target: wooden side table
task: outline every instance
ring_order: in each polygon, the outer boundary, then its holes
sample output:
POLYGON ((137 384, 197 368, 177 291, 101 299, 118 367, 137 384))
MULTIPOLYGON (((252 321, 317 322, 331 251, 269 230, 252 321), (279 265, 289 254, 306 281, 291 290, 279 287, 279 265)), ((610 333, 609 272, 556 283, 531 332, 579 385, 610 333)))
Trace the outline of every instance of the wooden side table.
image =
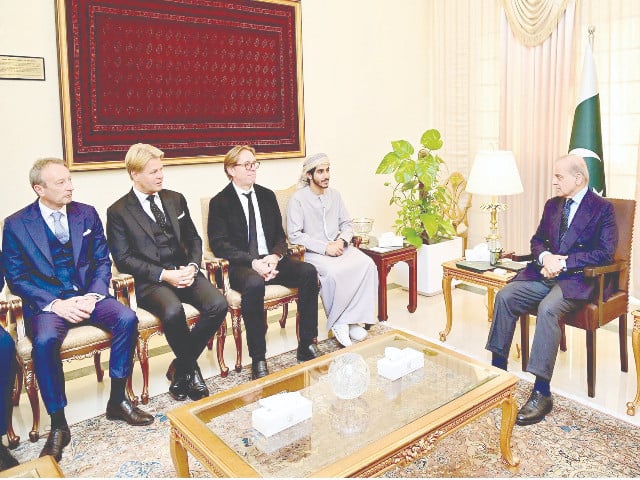
MULTIPOLYGON (((456 263, 463 259, 458 259, 442 263, 443 272, 442 287, 444 296, 446 315, 446 325, 444 330, 439 333, 440 341, 445 341, 452 328, 452 297, 451 288, 452 280, 454 279, 488 288, 487 289, 488 322, 492 322, 495 293, 506 285, 516 274, 515 272, 510 272, 505 275, 497 275, 490 271, 481 273, 459 268, 456 263)), ((523 357, 523 369, 528 360, 523 357)))
POLYGON ((387 312, 387 277, 390 270, 393 265, 399 262, 405 262, 409 267, 409 303, 406 309, 411 313, 415 312, 417 305, 417 249, 410 245, 382 252, 360 246, 361 251, 370 257, 376 265, 378 272, 379 287, 378 288, 378 315, 379 321, 386 321, 388 317, 387 312))
POLYGON ((627 415, 634 416, 636 411, 636 407, 640 402, 640 310, 633 310, 632 314, 634 318, 634 324, 632 332, 632 346, 635 362, 637 386, 636 395, 634 400, 626 403, 627 411, 627 415))

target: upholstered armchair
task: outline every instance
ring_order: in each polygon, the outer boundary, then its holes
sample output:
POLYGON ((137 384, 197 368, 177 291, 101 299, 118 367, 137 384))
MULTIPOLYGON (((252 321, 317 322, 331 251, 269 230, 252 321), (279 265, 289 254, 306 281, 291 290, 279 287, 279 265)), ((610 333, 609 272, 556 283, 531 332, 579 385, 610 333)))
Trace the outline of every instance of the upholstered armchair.
MULTIPOLYGON (((209 246, 207 227, 209 212, 209 204, 211 197, 202 197, 201 203, 203 230, 203 248, 205 265, 211 279, 215 278, 220 282, 219 287, 223 289, 228 303, 232 322, 232 331, 236 347, 236 356, 235 371, 240 373, 242 366, 242 333, 241 294, 230 287, 228 272, 229 265, 227 261, 222 259, 216 259, 209 246), (220 274, 216 276, 218 269, 220 274)), ((282 312, 279 322, 281 329, 285 327, 288 314, 288 304, 298 300, 298 290, 280 285, 267 285, 265 290, 264 313, 265 325, 267 325, 267 317, 268 311, 282 307, 282 312)), ((283 220, 283 227, 286 233, 286 205, 296 189, 295 185, 287 189, 275 191, 276 196, 283 220)), ((289 254, 304 261, 304 247, 297 245, 290 245, 289 254)), ((296 332, 298 335, 299 323, 299 318, 296 314, 296 332)))

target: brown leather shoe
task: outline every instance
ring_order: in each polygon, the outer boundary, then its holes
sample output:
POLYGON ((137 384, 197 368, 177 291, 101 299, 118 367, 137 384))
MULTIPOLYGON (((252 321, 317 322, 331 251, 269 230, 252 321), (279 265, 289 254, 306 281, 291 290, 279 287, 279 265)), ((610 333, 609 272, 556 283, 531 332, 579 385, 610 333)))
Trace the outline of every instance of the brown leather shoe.
POLYGON ((7 447, 0 443, 0 471, 2 471, 18 465, 19 463, 15 457, 11 454, 7 447))
POLYGON ((110 420, 125 420, 129 425, 136 426, 142 426, 152 424, 155 418, 150 414, 133 405, 128 399, 125 399, 117 405, 110 402, 107 403, 106 414, 106 418, 110 420))
POLYGON ((46 442, 40 454, 40 457, 52 455, 58 463, 61 459, 63 449, 70 443, 71 437, 69 427, 51 429, 46 442))

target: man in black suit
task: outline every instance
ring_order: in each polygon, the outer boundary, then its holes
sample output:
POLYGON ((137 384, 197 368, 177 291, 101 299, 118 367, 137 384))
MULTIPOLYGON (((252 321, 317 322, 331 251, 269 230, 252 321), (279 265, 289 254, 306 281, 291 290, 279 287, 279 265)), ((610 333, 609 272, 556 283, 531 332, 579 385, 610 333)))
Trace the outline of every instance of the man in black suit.
POLYGON ((194 400, 210 395, 197 362, 209 339, 219 328, 226 315, 228 306, 223 296, 200 271, 202 256, 202 241, 195 228, 183 195, 163 188, 163 152, 154 146, 139 143, 130 147, 125 159, 126 168, 133 182, 132 190, 113 204, 107 211, 107 232, 108 242, 115 263, 120 272, 133 274, 139 305, 160 318, 167 340, 176 357, 167 371, 167 377, 171 382, 169 392, 175 400, 183 400, 188 396, 194 400), (201 312, 200 321, 189 331, 182 302, 191 304, 201 312))
POLYGON ((251 146, 235 146, 226 155, 224 161, 225 174, 232 181, 211 200, 208 221, 208 235, 211 249, 216 255, 227 259, 230 264, 229 275, 232 288, 239 291, 242 295, 241 308, 245 325, 249 354, 252 358, 252 378, 259 378, 267 376, 265 328, 263 312, 264 306, 265 284, 271 283, 297 288, 299 292, 298 308, 300 315, 299 343, 297 351, 298 361, 314 359, 320 353, 312 341, 318 334, 318 286, 317 271, 313 265, 294 259, 287 255, 287 245, 280 212, 274 192, 254 183, 259 163, 255 158, 255 151, 251 146))

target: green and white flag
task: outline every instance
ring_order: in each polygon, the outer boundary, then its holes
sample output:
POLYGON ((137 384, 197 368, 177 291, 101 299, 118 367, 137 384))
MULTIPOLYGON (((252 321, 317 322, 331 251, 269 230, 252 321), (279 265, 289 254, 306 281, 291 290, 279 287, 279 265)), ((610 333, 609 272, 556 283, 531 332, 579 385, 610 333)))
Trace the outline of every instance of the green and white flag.
POLYGON ((606 196, 605 175, 604 171, 599 93, 595 65, 590 43, 587 44, 584 60, 580 93, 577 106, 575 112, 569 147, 569 153, 578 155, 584 158, 588 168, 590 179, 590 189, 602 196, 606 196))

